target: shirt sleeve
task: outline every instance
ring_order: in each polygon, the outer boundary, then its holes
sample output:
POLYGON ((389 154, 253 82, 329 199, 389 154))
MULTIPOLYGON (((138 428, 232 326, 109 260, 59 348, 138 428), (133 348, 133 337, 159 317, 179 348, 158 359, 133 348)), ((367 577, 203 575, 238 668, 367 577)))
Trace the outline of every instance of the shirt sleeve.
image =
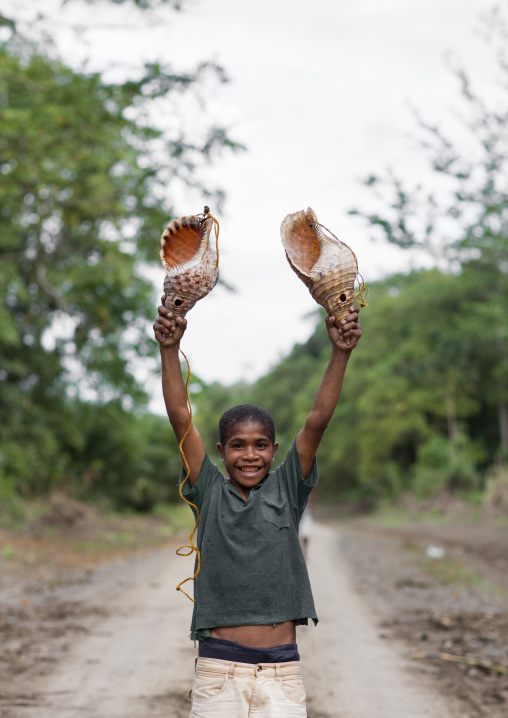
MULTIPOLYGON (((212 483, 218 480, 223 480, 224 478, 217 466, 212 462, 207 452, 206 452, 202 463, 198 477, 192 488, 187 480, 182 488, 182 494, 186 500, 195 505, 200 511, 206 500, 212 483)), ((179 482, 181 486, 185 479, 186 473, 185 467, 183 466, 179 482)), ((195 508, 191 507, 194 514, 196 514, 195 508)))
POLYGON ((309 474, 306 480, 303 476, 299 458, 296 446, 296 438, 290 448, 283 463, 279 468, 283 473, 286 482, 288 494, 292 507, 301 514, 304 510, 311 492, 318 481, 318 475, 317 460, 315 456, 309 474))

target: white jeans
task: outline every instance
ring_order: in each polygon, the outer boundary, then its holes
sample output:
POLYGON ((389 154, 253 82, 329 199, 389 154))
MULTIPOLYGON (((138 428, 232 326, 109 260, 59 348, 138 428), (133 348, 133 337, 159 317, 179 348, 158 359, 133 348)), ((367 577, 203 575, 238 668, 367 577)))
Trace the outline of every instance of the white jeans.
POLYGON ((196 673, 192 689, 186 696, 192 699, 191 718, 307 718, 305 689, 302 681, 299 662, 251 664, 233 662, 217 659, 197 658, 196 673))

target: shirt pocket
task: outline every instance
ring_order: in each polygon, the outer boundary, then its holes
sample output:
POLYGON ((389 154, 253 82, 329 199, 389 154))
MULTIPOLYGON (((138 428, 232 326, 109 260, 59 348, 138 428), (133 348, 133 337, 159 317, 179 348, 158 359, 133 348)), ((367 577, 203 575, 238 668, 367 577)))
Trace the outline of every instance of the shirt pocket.
POLYGON ((278 528, 290 527, 290 513, 288 501, 285 497, 281 496, 266 495, 261 497, 260 505, 262 514, 265 520, 273 524, 278 528))

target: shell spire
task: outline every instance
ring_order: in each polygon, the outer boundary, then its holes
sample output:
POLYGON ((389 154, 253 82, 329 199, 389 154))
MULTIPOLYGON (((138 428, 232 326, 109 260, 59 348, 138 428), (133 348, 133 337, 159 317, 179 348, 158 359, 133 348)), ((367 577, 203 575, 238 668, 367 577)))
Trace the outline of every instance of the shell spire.
POLYGON ((354 283, 358 275, 358 266, 355 254, 347 245, 336 238, 325 233, 314 212, 310 206, 306 211, 302 210, 286 216, 281 225, 281 237, 288 261, 291 267, 308 288, 315 301, 326 309, 329 315, 335 317, 335 323, 338 327, 341 320, 349 314, 349 310, 355 301, 354 283))
POLYGON ((218 279, 218 262, 214 253, 209 244, 210 234, 215 223, 218 228, 218 222, 211 216, 209 208, 205 207, 202 214, 181 217, 171 222, 162 233, 160 255, 166 274, 164 281, 165 307, 175 315, 184 317, 197 301, 207 295, 214 287, 218 279))

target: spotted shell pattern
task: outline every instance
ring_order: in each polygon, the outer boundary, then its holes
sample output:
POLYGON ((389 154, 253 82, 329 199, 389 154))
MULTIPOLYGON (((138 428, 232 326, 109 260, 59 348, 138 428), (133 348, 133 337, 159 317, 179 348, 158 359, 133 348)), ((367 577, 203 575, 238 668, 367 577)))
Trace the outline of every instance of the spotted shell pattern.
POLYGON ((184 317, 193 306, 213 289, 218 279, 218 269, 215 255, 209 245, 209 238, 213 225, 213 219, 205 214, 185 216, 175 220, 166 227, 162 235, 160 256, 167 275, 164 280, 165 306, 174 315, 184 317))
POLYGON ((309 207, 306 211, 302 210, 286 216, 281 225, 281 237, 288 261, 291 267, 308 288, 315 301, 326 309, 327 313, 336 318, 335 324, 339 326, 341 320, 349 314, 349 310, 355 300, 354 285, 358 272, 358 265, 353 251, 345 244, 326 235, 321 227, 313 210, 309 207))

